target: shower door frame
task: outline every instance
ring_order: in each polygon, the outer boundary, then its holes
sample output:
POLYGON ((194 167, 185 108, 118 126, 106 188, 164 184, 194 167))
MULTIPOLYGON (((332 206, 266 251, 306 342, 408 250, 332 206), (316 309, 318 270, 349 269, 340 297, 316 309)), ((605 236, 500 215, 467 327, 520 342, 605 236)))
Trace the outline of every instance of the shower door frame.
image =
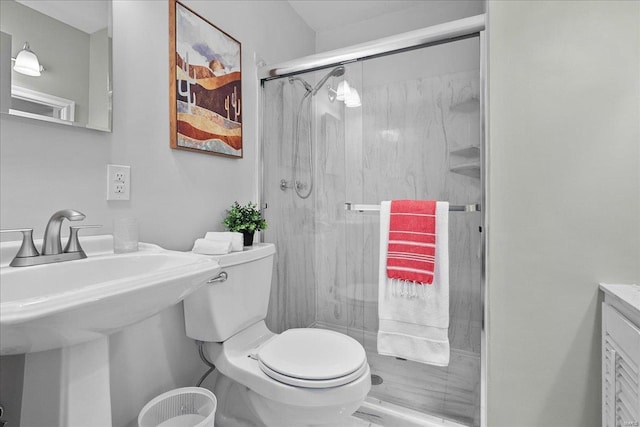
POLYGON ((258 70, 260 111, 259 118, 259 186, 258 203, 264 210, 268 207, 264 202, 264 121, 262 111, 266 109, 263 88, 266 81, 369 59, 456 41, 468 38, 479 37, 480 77, 480 166, 481 196, 480 200, 481 228, 481 278, 480 276, 482 314, 480 356, 481 377, 480 396, 480 427, 487 427, 487 374, 488 296, 488 275, 487 264, 488 234, 487 221, 489 209, 487 202, 488 185, 487 172, 489 167, 488 144, 489 139, 488 126, 488 67, 487 16, 486 13, 392 36, 343 48, 312 55, 274 65, 263 66, 258 70))

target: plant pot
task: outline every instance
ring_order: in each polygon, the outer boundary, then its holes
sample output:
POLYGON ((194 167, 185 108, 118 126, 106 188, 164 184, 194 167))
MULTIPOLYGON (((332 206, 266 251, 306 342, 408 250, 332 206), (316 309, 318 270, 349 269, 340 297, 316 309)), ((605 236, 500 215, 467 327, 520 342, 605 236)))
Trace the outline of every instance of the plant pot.
POLYGON ((244 242, 244 246, 251 246, 253 245, 254 233, 256 232, 242 231, 244 242))

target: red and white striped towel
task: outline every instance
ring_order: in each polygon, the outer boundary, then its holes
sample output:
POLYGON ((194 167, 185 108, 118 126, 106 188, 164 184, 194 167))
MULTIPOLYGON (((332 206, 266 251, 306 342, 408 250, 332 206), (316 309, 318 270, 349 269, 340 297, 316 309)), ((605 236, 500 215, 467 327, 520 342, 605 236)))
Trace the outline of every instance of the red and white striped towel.
MULTIPOLYGON (((435 236, 435 251, 430 256, 434 257, 435 264, 432 268, 432 281, 428 282, 428 278, 419 278, 414 282, 412 276, 405 279, 390 278, 387 266, 389 247, 394 252, 404 253, 404 249, 396 250, 389 244, 389 232, 392 219, 391 202, 382 200, 380 210, 380 243, 378 283, 378 304, 379 326, 377 337, 377 347, 379 354, 403 358, 408 360, 440 366, 447 366, 450 358, 450 348, 448 339, 449 317, 449 272, 448 249, 448 218, 449 206, 448 202, 439 202, 435 204, 436 225, 435 236), (422 283, 433 283, 427 286, 422 283)), ((400 257, 403 262, 417 257, 423 263, 414 268, 418 270, 426 270, 423 253, 416 256, 411 252, 400 257)), ((401 242, 416 243, 404 237, 401 242)), ((420 246, 407 243, 407 247, 420 246)), ((424 243, 420 237, 417 238, 420 243, 424 243)), ((393 275, 399 270, 391 270, 393 275)), ((403 236, 409 233, 398 233, 403 236)), ((401 270, 404 274, 409 272, 401 270)))
POLYGON ((387 277, 391 279, 398 279, 419 284, 432 284, 434 277, 436 246, 436 201, 430 200, 393 200, 391 204, 387 258, 387 277))

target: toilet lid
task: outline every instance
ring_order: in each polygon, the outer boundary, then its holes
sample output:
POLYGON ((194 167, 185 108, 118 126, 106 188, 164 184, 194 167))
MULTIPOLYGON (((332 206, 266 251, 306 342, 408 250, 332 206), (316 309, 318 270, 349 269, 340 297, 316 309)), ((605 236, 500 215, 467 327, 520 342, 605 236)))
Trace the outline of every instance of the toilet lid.
POLYGON ((302 328, 288 330, 266 343, 258 350, 257 355, 261 369, 268 375, 277 380, 288 384, 306 387, 328 387, 345 384, 359 377, 366 368, 366 355, 363 347, 354 339, 348 336, 337 332, 320 329, 302 328))
POLYGON ((260 361, 258 361, 261 370, 271 378, 288 385, 299 387, 322 389, 344 385, 356 380, 362 376, 367 370, 367 364, 365 361, 359 369, 343 377, 322 380, 302 379, 284 375, 269 368, 260 361))

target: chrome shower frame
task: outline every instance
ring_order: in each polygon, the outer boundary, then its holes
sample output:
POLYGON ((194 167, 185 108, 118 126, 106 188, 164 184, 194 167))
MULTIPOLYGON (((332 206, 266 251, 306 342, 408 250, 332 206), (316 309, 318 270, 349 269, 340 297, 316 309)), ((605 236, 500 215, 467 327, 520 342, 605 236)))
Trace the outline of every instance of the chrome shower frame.
MULTIPOLYGON (((487 224, 491 209, 487 196, 489 188, 488 172, 489 167, 488 90, 488 61, 487 14, 474 16, 347 47, 312 55, 271 66, 261 67, 258 71, 259 86, 263 89, 265 81, 348 64, 354 62, 455 41, 478 36, 480 47, 480 104, 481 156, 481 285, 482 308, 481 351, 480 426, 487 427, 487 389, 488 365, 487 361, 488 351, 487 347, 489 302, 489 272, 487 268, 488 230, 487 224)), ((259 116, 260 135, 259 156, 259 203, 262 208, 268 208, 263 199, 264 189, 263 115, 259 116)), ((262 109, 267 108, 262 89, 259 94, 259 104, 262 109)))

